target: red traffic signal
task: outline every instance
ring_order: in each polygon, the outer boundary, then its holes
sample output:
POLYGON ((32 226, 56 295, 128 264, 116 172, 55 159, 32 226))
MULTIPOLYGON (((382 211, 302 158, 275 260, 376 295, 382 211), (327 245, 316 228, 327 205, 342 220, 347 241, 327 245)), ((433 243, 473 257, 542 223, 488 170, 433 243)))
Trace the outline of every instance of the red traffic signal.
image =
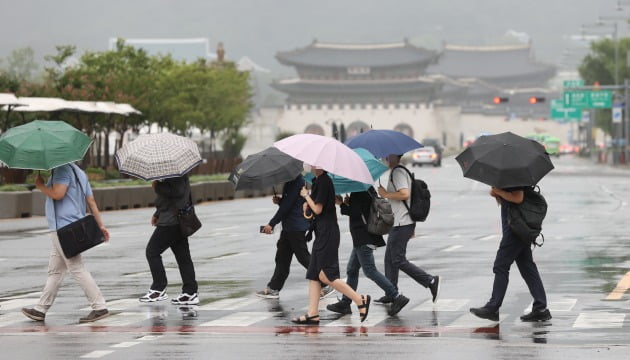
POLYGON ((545 98, 543 97, 530 97, 529 99, 529 103, 532 104, 544 103, 545 102, 545 98))
POLYGON ((493 103, 495 104, 506 103, 510 100, 508 99, 510 98, 504 97, 495 96, 493 99, 493 103))

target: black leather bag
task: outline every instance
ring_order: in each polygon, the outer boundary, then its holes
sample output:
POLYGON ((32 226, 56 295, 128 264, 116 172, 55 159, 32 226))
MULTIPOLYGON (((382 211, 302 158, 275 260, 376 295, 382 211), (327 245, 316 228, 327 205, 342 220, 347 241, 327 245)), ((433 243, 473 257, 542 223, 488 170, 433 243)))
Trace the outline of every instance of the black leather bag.
MULTIPOLYGON (((74 257, 82 252, 100 244, 104 242, 105 238, 94 216, 90 214, 57 230, 57 235, 62 249, 66 258, 74 257)), ((82 187, 77 175, 72 165, 70 165, 75 177, 76 183, 85 199, 85 192, 82 187)), ((56 201, 53 199, 53 209, 55 209, 56 201)), ((56 221, 56 213, 55 215, 55 223, 56 221)))
POLYGON ((191 200, 188 206, 183 209, 179 209, 177 215, 181 231, 184 236, 188 237, 192 235, 201 228, 202 225, 200 221, 195 212, 194 206, 191 200))
POLYGON ((81 219, 67 225, 57 230, 57 234, 63 251, 66 258, 71 258, 87 250, 104 242, 104 235, 101 230, 93 215, 87 215, 81 219))

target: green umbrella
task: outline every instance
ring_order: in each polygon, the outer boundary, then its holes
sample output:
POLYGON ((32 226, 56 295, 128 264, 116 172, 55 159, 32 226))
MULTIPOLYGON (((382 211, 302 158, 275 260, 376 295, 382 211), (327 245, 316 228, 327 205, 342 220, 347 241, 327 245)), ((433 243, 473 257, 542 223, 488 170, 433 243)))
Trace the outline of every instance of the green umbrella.
POLYGON ((47 170, 82 159, 90 146, 92 139, 77 129, 62 121, 55 121, 35 120, 29 123, 12 128, 0 136, 0 160, 10 168, 41 170, 47 170))

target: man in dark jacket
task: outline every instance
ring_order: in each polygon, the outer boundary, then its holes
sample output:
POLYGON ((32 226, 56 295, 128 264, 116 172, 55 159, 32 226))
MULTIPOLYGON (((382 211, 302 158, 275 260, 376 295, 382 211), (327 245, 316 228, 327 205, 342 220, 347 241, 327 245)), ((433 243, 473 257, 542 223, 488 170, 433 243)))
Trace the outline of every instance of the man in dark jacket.
MULTIPOLYGON (((408 298, 398 292, 397 288, 376 268, 373 253, 377 247, 386 246, 382 236, 369 233, 367 227, 367 220, 369 216, 372 197, 378 196, 371 186, 367 192, 354 192, 347 196, 340 205, 342 214, 349 216, 349 225, 353 243, 353 249, 347 264, 347 284, 356 291, 358 284, 359 271, 362 267, 365 275, 385 291, 385 295, 393 299, 392 304, 388 312, 390 316, 396 315, 409 302, 408 298)), ((338 302, 327 306, 328 310, 342 314, 351 314, 351 300, 345 296, 338 302)))
POLYGON ((263 227, 262 232, 269 234, 273 233, 273 229, 278 223, 282 222, 282 230, 277 245, 275 260, 276 265, 273 275, 266 288, 260 291, 256 292, 256 296, 274 299, 279 297, 279 292, 283 287, 286 280, 289 274, 292 258, 294 254, 301 265, 308 269, 310 258, 310 254, 307 247, 306 233, 310 227, 310 222, 303 215, 303 205, 304 201, 300 196, 300 191, 305 184, 304 177, 300 174, 294 179, 284 184, 282 197, 274 196, 272 200, 274 204, 280 205, 278 210, 268 224, 263 227))

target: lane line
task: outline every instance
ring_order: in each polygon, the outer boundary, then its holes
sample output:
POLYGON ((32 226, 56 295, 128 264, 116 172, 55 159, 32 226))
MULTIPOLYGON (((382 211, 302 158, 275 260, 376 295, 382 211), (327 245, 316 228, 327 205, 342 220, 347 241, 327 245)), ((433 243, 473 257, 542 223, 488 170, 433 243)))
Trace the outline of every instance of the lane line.
POLYGON ((630 289, 630 271, 624 275, 615 288, 606 298, 606 300, 620 300, 628 289, 630 289))
POLYGON ((272 317, 275 315, 279 315, 282 313, 272 312, 237 312, 202 324, 199 326, 235 327, 245 327, 272 317))
POLYGON ((108 355, 114 352, 114 350, 96 350, 98 351, 93 351, 82 356, 79 358, 100 358, 104 356, 108 355))

